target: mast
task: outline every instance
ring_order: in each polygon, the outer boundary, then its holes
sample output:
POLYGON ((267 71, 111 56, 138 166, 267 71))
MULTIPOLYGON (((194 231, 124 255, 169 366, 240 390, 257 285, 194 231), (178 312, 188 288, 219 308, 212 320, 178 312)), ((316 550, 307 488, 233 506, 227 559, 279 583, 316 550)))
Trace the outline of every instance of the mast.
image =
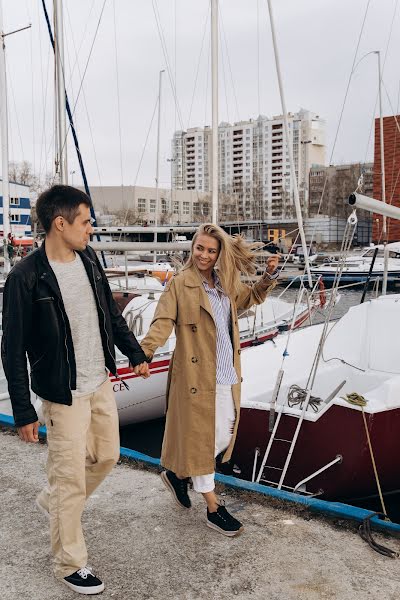
POLYGON ((274 51, 275 56, 276 68, 279 86, 281 101, 285 134, 286 142, 289 155, 290 167, 292 181, 294 193, 294 199, 299 232, 305 260, 305 269, 310 287, 312 286, 312 281, 309 262, 308 251, 304 230, 297 182, 293 154, 293 150, 289 132, 287 113, 282 80, 280 68, 280 64, 278 52, 272 8, 272 4, 271 0, 268 0, 268 6, 274 51))
POLYGON ((55 61, 56 95, 56 134, 58 145, 58 165, 60 180, 60 184, 68 185, 67 148, 66 110, 64 58, 64 44, 63 13, 62 0, 53 0, 54 21, 55 61))
MULTIPOLYGON (((157 143, 156 166, 156 175, 155 179, 156 187, 156 199, 155 222, 155 229, 158 225, 159 203, 159 171, 160 155, 160 138, 161 116, 161 105, 162 83, 162 75, 166 70, 160 70, 159 75, 159 83, 158 106, 158 115, 157 138, 157 143)), ((157 254, 155 251, 153 257, 153 262, 155 263, 157 259, 157 254)), ((155 231, 154 236, 154 242, 157 242, 157 231, 155 231)))
POLYGON ((212 145, 212 187, 212 222, 216 225, 218 217, 218 0, 211 0, 211 50, 212 72, 212 133, 211 137, 212 145))
POLYGON ((3 26, 2 0, 0 0, 0 33, 1 39, 0 62, 0 115, 1 137, 2 161, 2 186, 3 208, 3 233, 4 255, 4 272, 7 276, 10 270, 10 262, 8 256, 8 251, 7 246, 9 233, 11 232, 9 214, 9 182, 8 165, 9 161, 8 150, 8 120, 7 97, 6 67, 5 60, 5 36, 3 26))
MULTIPOLYGON (((382 106, 381 81, 382 77, 381 72, 381 60, 380 51, 376 51, 378 59, 379 97, 380 130, 380 148, 381 170, 381 180, 382 200, 386 205, 385 175, 384 144, 384 138, 383 117, 382 106)), ((384 267, 382 287, 382 294, 386 295, 387 290, 388 268, 388 259, 387 244, 388 240, 387 235, 387 218, 385 214, 383 214, 382 225, 382 235, 384 247, 384 267)))

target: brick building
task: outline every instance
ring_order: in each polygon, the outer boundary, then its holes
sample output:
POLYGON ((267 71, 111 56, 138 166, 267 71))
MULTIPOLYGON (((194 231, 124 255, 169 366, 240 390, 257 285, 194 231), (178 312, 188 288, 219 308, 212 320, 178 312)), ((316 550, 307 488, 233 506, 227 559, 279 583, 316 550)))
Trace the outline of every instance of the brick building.
MULTIPOLYGON (((397 128, 396 119, 400 124, 400 116, 392 116, 383 118, 384 157, 385 169, 385 188, 386 202, 395 206, 400 207, 400 133, 397 128)), ((378 200, 382 200, 381 171, 380 140, 380 122, 378 117, 375 121, 374 171, 373 186, 373 197, 378 200)), ((388 242, 400 241, 400 221, 388 218, 387 222, 388 242)), ((382 241, 382 216, 373 214, 373 241, 382 241)))

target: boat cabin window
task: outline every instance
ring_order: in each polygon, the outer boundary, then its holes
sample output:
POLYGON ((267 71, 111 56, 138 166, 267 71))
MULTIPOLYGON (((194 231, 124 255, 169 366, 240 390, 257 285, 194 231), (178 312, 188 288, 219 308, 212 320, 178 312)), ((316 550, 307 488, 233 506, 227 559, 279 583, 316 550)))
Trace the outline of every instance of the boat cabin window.
MULTIPOLYGON (((389 251, 389 258, 394 259, 399 259, 400 257, 400 252, 393 251, 389 251)), ((363 254, 363 257, 370 257, 372 258, 374 254, 374 248, 372 248, 368 250, 363 254)), ((377 257, 382 258, 384 257, 384 251, 383 249, 379 249, 377 255, 377 257)))

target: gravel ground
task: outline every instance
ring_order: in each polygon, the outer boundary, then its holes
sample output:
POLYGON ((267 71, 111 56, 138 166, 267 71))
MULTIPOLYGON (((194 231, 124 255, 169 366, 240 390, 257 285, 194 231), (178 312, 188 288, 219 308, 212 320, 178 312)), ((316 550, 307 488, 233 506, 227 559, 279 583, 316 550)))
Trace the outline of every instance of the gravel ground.
MULTIPOLYGON (((245 525, 245 532, 237 538, 227 538, 206 527, 202 498, 192 494, 193 508, 185 512, 176 506, 156 473, 120 463, 88 502, 83 518, 91 565, 104 580, 106 588, 101 598, 124 600, 204 600, 230 600, 235 597, 245 600, 309 600, 336 599, 340 600, 399 599, 400 573, 398 562, 375 553, 360 538, 353 527, 335 523, 264 500, 260 501, 253 495, 224 492, 227 506, 245 525)), ((58 600, 78 596, 52 576, 47 520, 35 507, 34 500, 45 481, 46 444, 26 445, 8 430, 1 430, 0 438, 0 600, 58 600)), ((400 551, 400 541, 376 535, 378 541, 400 551)))

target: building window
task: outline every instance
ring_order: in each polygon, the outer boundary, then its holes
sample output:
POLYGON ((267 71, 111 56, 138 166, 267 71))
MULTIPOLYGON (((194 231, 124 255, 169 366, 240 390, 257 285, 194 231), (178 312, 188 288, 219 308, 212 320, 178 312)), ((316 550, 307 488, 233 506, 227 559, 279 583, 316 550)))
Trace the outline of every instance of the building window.
POLYGON ((190 213, 190 203, 185 201, 183 203, 183 215, 189 215, 190 213))
POLYGON ((208 216, 209 214, 209 206, 208 202, 205 202, 203 206, 203 212, 204 216, 208 216))
POLYGON ((10 206, 20 206, 20 198, 17 198, 13 197, 15 198, 10 198, 10 206))
POLYGON ((161 201, 161 211, 163 214, 167 214, 168 210, 167 200, 164 198, 162 198, 161 201))
POLYGON ((151 213, 155 213, 156 211, 156 200, 154 199, 150 199, 150 211, 151 213))
POLYGON ((173 210, 174 214, 179 214, 179 201, 174 201, 173 204, 173 210))
POLYGON ((199 214, 199 202, 194 202, 193 205, 193 210, 194 214, 199 214))
POLYGON ((147 204, 147 202, 145 198, 138 198, 138 211, 139 213, 143 213, 146 212, 147 204))
POLYGON ((10 213, 10 220, 15 223, 20 223, 21 221, 21 215, 18 213, 10 213))

